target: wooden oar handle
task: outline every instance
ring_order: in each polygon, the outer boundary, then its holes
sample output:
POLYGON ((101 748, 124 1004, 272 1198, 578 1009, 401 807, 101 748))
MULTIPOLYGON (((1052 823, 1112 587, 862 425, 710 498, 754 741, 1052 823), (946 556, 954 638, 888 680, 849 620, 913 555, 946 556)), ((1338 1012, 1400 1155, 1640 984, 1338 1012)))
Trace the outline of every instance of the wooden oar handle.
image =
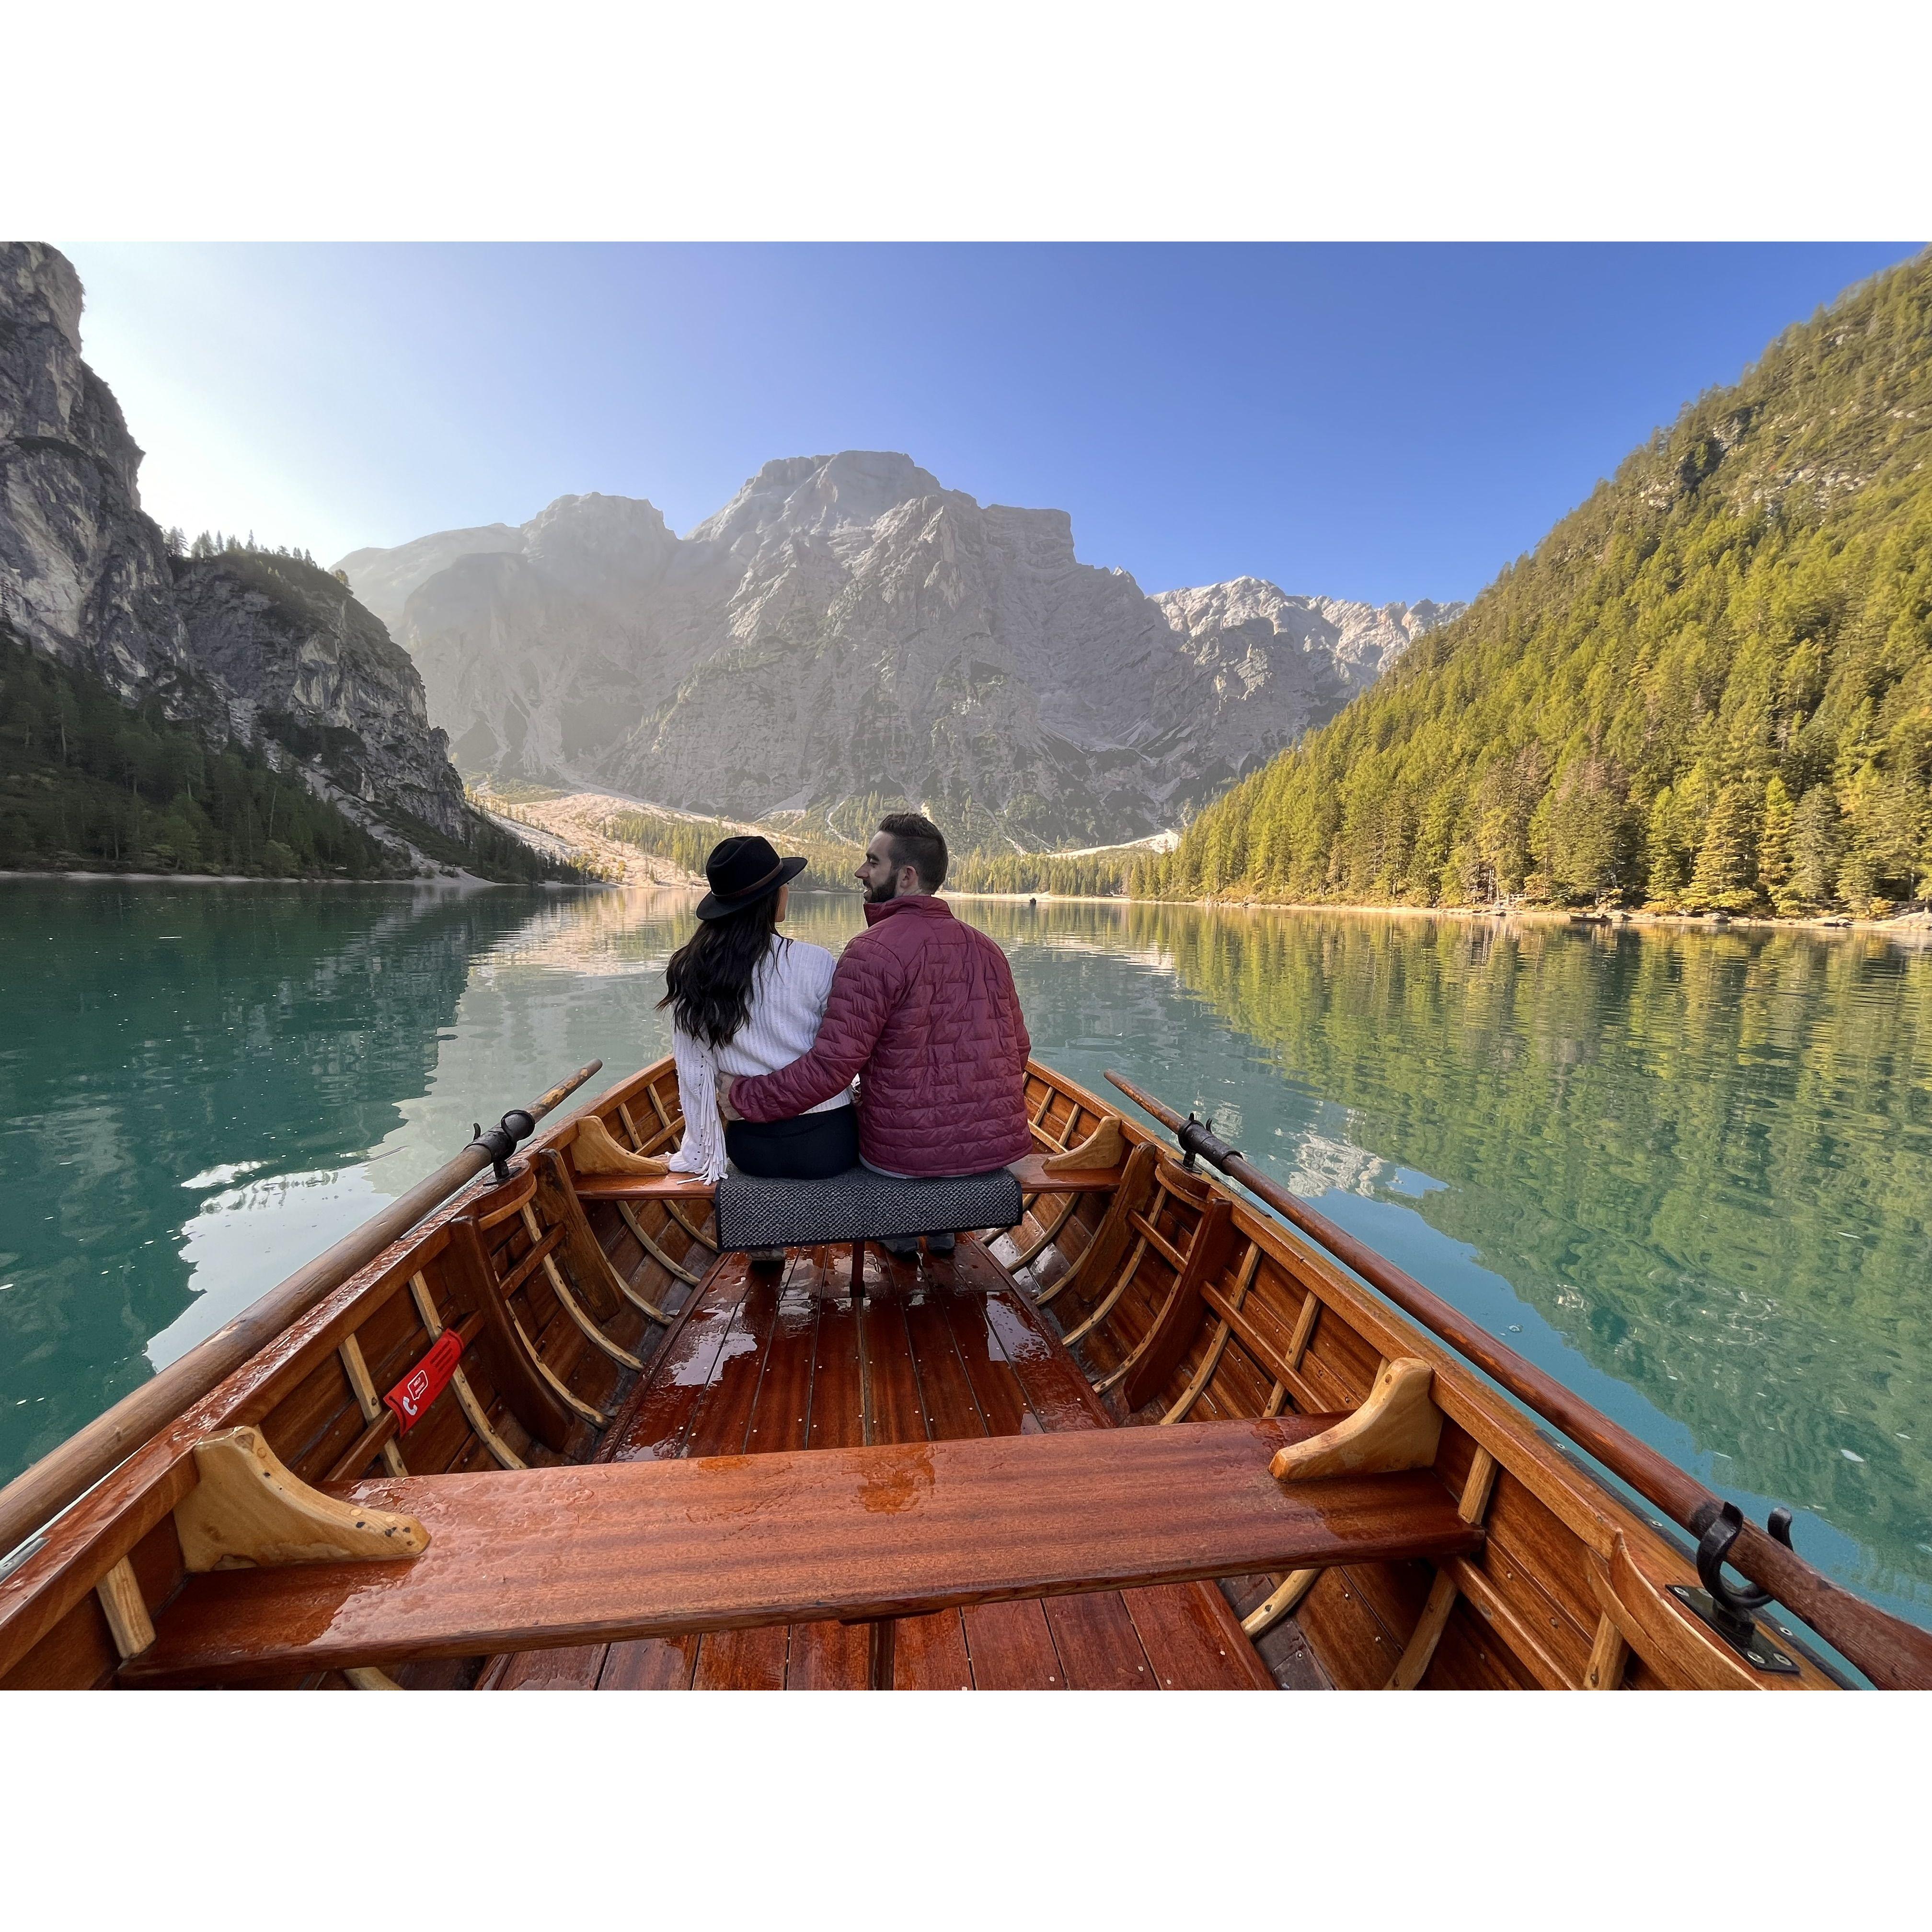
MULTIPOLYGON (((1191 1137, 1200 1153, 1562 1432, 1688 1531, 1700 1532, 1700 1516, 1721 1509, 1722 1500, 1700 1482, 1472 1322, 1426 1287, 1229 1149, 1220 1156, 1198 1132, 1191 1137)), ((1882 1688, 1932 1688, 1932 1634, 1886 1612, 1847 1591, 1787 1547, 1747 1522, 1726 1559, 1736 1570, 1768 1590, 1882 1688)), ((1109 1069, 1105 1077, 1149 1114, 1179 1134, 1188 1122, 1174 1110, 1109 1069)))

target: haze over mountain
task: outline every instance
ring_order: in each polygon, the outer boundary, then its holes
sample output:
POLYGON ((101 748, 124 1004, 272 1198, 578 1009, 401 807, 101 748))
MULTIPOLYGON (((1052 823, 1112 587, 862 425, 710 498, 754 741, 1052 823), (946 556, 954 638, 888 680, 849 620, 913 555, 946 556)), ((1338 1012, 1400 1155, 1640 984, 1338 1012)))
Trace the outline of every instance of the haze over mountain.
POLYGON ((526 878, 554 870, 469 807, 442 735, 430 724, 416 666, 340 583, 305 556, 234 543, 185 544, 142 512, 137 482, 142 455, 112 392, 80 356, 82 287, 67 257, 42 243, 0 243, 0 864, 57 869, 132 866, 191 872, 204 865, 269 875, 452 872, 460 867, 526 878))
POLYGON ((848 452, 768 463, 724 507, 679 538, 648 502, 596 495, 562 497, 528 524, 440 532, 393 549, 352 552, 338 567, 412 656, 460 769, 498 778, 609 787, 642 799, 746 819, 884 797, 924 801, 967 840, 1015 841, 1032 848, 1134 839, 1165 828, 1337 710, 1455 607, 1363 604, 1288 595, 1256 579, 1150 598, 1126 572, 1081 564, 1065 512, 980 504, 896 452, 848 452))

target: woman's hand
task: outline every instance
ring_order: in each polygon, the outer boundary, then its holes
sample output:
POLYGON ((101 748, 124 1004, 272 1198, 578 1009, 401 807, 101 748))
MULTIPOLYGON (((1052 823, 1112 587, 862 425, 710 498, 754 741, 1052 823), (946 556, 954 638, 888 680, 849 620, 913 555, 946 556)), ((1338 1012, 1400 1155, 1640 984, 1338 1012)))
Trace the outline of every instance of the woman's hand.
POLYGON ((718 1105, 721 1116, 728 1123, 741 1121, 743 1118, 733 1106, 730 1097, 735 1077, 720 1072, 716 1078, 716 1088, 718 1105))

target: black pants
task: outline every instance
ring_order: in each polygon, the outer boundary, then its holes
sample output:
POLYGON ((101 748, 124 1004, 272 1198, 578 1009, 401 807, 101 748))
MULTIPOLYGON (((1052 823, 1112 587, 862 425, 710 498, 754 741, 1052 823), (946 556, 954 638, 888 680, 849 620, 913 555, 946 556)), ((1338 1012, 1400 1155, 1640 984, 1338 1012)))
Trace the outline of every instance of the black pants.
POLYGON ((740 1172, 753 1178, 824 1179, 844 1172, 859 1164, 859 1139, 856 1108, 848 1105, 831 1110, 769 1123, 733 1122, 726 1124, 726 1150, 731 1161, 740 1172))

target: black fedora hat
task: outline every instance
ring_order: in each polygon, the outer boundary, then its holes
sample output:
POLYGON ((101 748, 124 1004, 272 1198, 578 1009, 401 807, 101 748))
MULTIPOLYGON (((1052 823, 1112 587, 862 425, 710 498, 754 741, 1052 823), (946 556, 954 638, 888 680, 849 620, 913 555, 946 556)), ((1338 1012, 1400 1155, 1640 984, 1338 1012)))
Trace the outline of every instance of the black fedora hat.
POLYGON ((805 869, 809 861, 802 856, 782 857, 768 840, 758 835, 740 835, 724 840, 712 850, 704 867, 710 890, 696 908, 696 916, 702 921, 728 917, 765 898, 805 869))

